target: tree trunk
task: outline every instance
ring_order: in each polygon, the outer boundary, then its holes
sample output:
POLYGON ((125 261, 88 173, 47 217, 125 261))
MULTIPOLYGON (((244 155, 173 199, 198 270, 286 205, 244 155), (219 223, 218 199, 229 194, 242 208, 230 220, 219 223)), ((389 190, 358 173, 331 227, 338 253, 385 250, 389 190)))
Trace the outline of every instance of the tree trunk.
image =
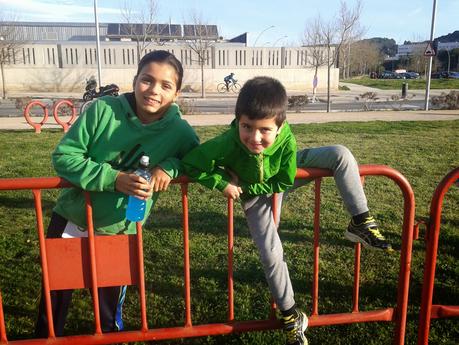
POLYGON ((331 72, 330 53, 330 46, 328 46, 327 53, 327 112, 330 112, 331 110, 330 88, 331 88, 330 82, 331 78, 331 72))
POLYGON ((5 79, 4 68, 4 64, 2 63, 0 63, 1 74, 2 82, 2 98, 4 99, 8 98, 6 96, 6 86, 5 79))
POLYGON ((204 63, 202 60, 200 64, 201 66, 201 98, 205 98, 205 94, 204 71, 204 63))

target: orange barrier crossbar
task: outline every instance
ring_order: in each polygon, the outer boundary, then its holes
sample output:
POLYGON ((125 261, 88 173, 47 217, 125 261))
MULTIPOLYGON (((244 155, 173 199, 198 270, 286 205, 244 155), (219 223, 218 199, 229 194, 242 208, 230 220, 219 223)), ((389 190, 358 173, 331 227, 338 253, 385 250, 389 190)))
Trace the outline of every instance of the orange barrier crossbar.
POLYGON ((430 329, 430 322, 432 318, 459 317, 459 305, 454 306, 450 305, 432 305, 435 276, 436 263, 440 231, 442 207, 445 195, 453 183, 459 179, 459 167, 447 174, 441 181, 435 190, 432 198, 430 210, 430 215, 426 237, 426 248, 421 306, 420 313, 420 319, 418 333, 418 345, 427 345, 430 329))
MULTIPOLYGON (((103 334, 100 329, 100 324, 97 293, 93 293, 93 304, 95 319, 95 334, 61 337, 55 337, 52 322, 48 322, 50 338, 8 341, 15 344, 103 344, 220 335, 232 333, 275 329, 280 327, 280 323, 272 316, 265 320, 234 321, 233 260, 233 201, 228 199, 228 313, 227 322, 201 325, 192 325, 191 300, 188 209, 187 178, 183 177, 173 181, 181 184, 183 216, 184 280, 185 318, 183 327, 149 329, 147 324, 142 239, 142 227, 137 223, 137 235, 95 236, 92 221, 92 209, 88 193, 87 202, 88 239, 45 239, 41 207, 41 189, 69 187, 69 183, 58 178, 16 179, 0 179, 0 190, 31 189, 34 195, 43 274, 43 284, 46 300, 48 320, 52 320, 50 294, 51 290, 74 288, 90 288, 95 292, 99 286, 136 284, 139 288, 141 321, 141 328, 137 330, 103 334), (121 274, 118 265, 115 269, 107 263, 107 255, 114 249, 118 255, 123 251, 122 258, 125 262, 121 274), (72 265, 75 274, 61 276, 62 266, 72 265), (64 262, 54 262, 73 255, 78 258, 69 258, 64 262), (71 255, 66 251, 73 251, 71 255)), ((408 181, 398 172, 390 167, 378 165, 364 165, 359 167, 361 176, 378 175, 392 179, 402 191, 404 200, 404 212, 397 299, 395 306, 364 312, 358 310, 359 298, 360 244, 355 244, 355 258, 353 304, 352 311, 348 313, 326 314, 320 315, 318 306, 319 286, 319 222, 321 177, 333 176, 331 171, 322 169, 298 169, 297 179, 315 179, 314 252, 314 268, 312 293, 313 299, 313 306, 309 324, 315 326, 382 321, 395 323, 393 344, 404 344, 414 219, 414 196, 408 181)), ((0 305, 0 344, 7 344, 6 332, 1 304, 0 305)))

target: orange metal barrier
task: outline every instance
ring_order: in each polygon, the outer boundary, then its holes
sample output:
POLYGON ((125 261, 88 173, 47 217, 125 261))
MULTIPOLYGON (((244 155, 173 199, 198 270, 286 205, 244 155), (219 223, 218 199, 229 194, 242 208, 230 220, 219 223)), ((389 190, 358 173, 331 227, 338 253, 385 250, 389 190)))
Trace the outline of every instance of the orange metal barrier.
POLYGON ((427 345, 429 335, 431 318, 440 318, 455 317, 459 316, 459 305, 432 305, 432 301, 435 276, 436 263, 441 221, 441 215, 444 196, 453 183, 459 179, 459 167, 458 167, 445 176, 439 184, 434 192, 431 203, 430 214, 426 236, 426 244, 427 244, 424 269, 423 287, 420 314, 420 318, 418 334, 418 345, 427 345))
MULTIPOLYGON (((25 108, 23 114, 25 119, 27 123, 33 127, 36 133, 41 133, 41 128, 47 121, 49 117, 47 106, 43 103, 34 99, 33 101, 29 102, 25 108), (38 123, 34 122, 31 117, 30 114, 31 109, 36 106, 43 108, 44 115, 43 119, 38 123)), ((70 126, 72 125, 76 118, 76 109, 73 103, 69 100, 61 100, 54 103, 53 106, 53 116, 57 124, 63 127, 64 132, 67 132, 70 126), (67 106, 71 108, 72 113, 69 120, 66 122, 60 120, 59 113, 61 106, 67 106)))
MULTIPOLYGON (((280 324, 271 312, 271 317, 265 320, 235 321, 234 315, 233 270, 233 200, 228 200, 228 322, 198 325, 192 324, 190 275, 187 179, 181 178, 173 182, 181 184, 182 195, 183 223, 185 302, 185 318, 183 327, 149 329, 147 324, 143 260, 142 227, 137 223, 137 235, 94 236, 90 198, 87 197, 88 238, 72 239, 45 239, 41 202, 41 190, 68 187, 68 183, 58 178, 28 178, 24 179, 0 179, 0 190, 31 189, 34 195, 43 275, 43 283, 45 295, 50 337, 46 339, 7 341, 6 331, 0 295, 0 344, 103 344, 220 335, 232 333, 265 330, 279 328, 280 324), (111 285, 135 285, 139 286, 141 326, 139 330, 105 333, 101 333, 98 305, 98 294, 93 292, 93 304, 95 319, 95 334, 89 335, 55 337, 52 322, 50 295, 51 290, 75 288, 89 288, 96 292, 98 287, 111 285), (114 251, 123 258, 124 263, 123 268, 107 265, 107 255, 114 251), (73 274, 62 275, 63 270, 73 274), (61 251, 66 251, 66 255, 60 255, 61 251), (63 264, 67 270, 59 269, 63 264), (67 261, 62 262, 63 256, 67 261)), ((333 176, 331 171, 322 169, 298 169, 297 178, 304 179, 315 179, 314 254, 314 268, 312 294, 313 300, 313 310, 308 321, 311 327, 317 326, 382 321, 394 323, 394 344, 404 344, 413 235, 414 211, 414 196, 408 181, 398 172, 390 167, 378 165, 364 165, 359 167, 361 176, 372 175, 386 176, 394 181, 402 191, 404 200, 404 212, 397 299, 395 306, 371 311, 359 312, 359 280, 361 244, 355 244, 355 258, 353 304, 352 311, 348 313, 328 314, 319 315, 318 308, 319 280, 319 231, 320 191, 321 177, 333 176)))

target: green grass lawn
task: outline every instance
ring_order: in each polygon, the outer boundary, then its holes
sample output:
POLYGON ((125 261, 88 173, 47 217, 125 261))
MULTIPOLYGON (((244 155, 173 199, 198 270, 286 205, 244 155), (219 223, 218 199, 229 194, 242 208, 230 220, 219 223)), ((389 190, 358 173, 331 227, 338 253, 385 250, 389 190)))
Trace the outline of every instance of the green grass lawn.
MULTIPOLYGON (((350 148, 361 164, 386 164, 400 171, 410 182, 416 197, 416 219, 427 219, 431 195, 442 177, 459 164, 458 141, 459 121, 439 121, 435 122, 386 122, 313 124, 292 126, 300 148, 339 143, 350 148)), ((0 192, 0 287, 3 297, 9 339, 31 338, 39 299, 40 279, 39 254, 31 192, 0 192)), ((189 191, 192 318, 194 325, 226 321, 227 262, 226 203, 221 195, 193 184, 189 191)), ((169 327, 183 324, 184 314, 181 215, 179 186, 174 186, 159 199, 158 206, 145 225, 144 243, 149 328, 169 327)), ((342 237, 349 220, 332 180, 326 178, 322 188, 319 314, 350 312, 352 307, 353 246, 342 237)), ((307 312, 311 313, 313 193, 310 185, 292 193, 284 208, 280 230, 298 305, 307 312)), ((270 298, 259 260, 238 204, 235 210, 235 318, 239 320, 264 319, 268 315, 270 298)), ((54 176, 49 154, 62 136, 62 131, 46 130, 39 135, 30 131, 0 131, 0 178, 54 176)), ((459 298, 459 213, 459 195, 457 186, 452 188, 445 199, 437 271, 437 285, 433 303, 458 304, 459 298)), ((398 253, 391 255, 380 251, 362 250, 360 310, 371 310, 395 305, 399 263, 398 253)), ((382 177, 367 177, 365 187, 371 210, 382 226, 383 232, 397 250, 401 244, 402 205, 401 192, 392 181, 382 177)), ((307 333, 310 344, 391 344, 393 323, 366 323, 310 328, 307 333)), ((424 258, 424 241, 414 241, 406 344, 416 344, 424 258)), ((285 339, 279 331, 250 333, 159 342, 163 344, 283 344, 285 339)), ((87 291, 79 291, 75 293, 67 324, 67 334, 93 333, 91 300, 87 291)), ((432 321, 430 344, 456 344, 459 337, 459 324, 456 319, 432 321)), ((124 311, 127 329, 138 329, 140 324, 135 287, 129 289, 124 311)), ((46 225, 57 195, 57 191, 47 191, 43 197, 46 225)), ((203 141, 222 131, 224 127, 197 127, 198 133, 203 141)))
MULTIPOLYGON (((368 77, 364 77, 362 78, 357 78, 342 80, 343 82, 356 84, 386 90, 390 90, 394 89, 398 90, 401 89, 403 83, 408 83, 408 89, 419 90, 426 88, 426 81, 423 79, 372 79, 368 77)), ((431 79, 431 89, 459 89, 459 79, 431 79)))

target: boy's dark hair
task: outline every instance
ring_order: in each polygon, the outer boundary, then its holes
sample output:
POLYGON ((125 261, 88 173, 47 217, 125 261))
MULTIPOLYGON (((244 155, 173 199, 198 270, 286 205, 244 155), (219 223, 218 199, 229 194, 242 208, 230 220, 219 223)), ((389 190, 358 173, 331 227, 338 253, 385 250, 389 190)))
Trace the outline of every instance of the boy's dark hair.
POLYGON ((241 89, 236 103, 235 114, 238 121, 243 114, 250 119, 262 119, 275 117, 276 126, 281 126, 286 119, 287 99, 286 91, 283 85, 277 80, 273 78, 264 76, 262 77, 256 77, 247 81, 241 89))
POLYGON ((148 53, 142 57, 138 65, 136 76, 137 77, 141 71, 144 66, 150 63, 155 62, 162 63, 166 63, 173 67, 177 74, 177 80, 176 84, 177 86, 177 90, 180 90, 181 88, 183 76, 183 68, 181 62, 171 53, 167 51, 163 50, 157 50, 148 53))

